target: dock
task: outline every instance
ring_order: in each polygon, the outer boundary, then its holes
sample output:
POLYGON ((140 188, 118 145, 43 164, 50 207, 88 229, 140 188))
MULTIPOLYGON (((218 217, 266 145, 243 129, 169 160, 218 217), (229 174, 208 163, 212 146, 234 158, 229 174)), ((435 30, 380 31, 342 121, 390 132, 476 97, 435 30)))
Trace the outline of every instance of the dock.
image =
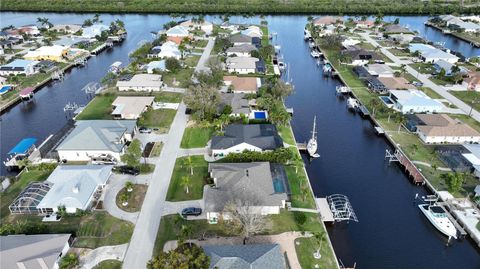
POLYGON ((460 225, 454 216, 452 216, 450 207, 447 202, 438 202, 437 205, 441 207, 445 212, 447 216, 453 224, 462 237, 464 237, 468 234, 467 233, 464 228, 460 225))
POLYGON ((307 149, 307 143, 297 143, 297 147, 299 151, 306 151, 307 149))
POLYGON ((383 128, 377 126, 373 128, 376 130, 374 131, 378 134, 376 135, 382 135, 386 133, 384 132, 383 128))
POLYGON ((294 113, 294 109, 292 108, 286 108, 286 110, 289 114, 293 116, 294 113))
POLYGON ((322 221, 325 222, 333 222, 335 221, 334 217, 327 200, 326 198, 315 198, 316 205, 322 221))
POLYGON ((358 107, 358 111, 361 116, 364 117, 368 117, 370 115, 369 111, 363 104, 359 103, 358 107))

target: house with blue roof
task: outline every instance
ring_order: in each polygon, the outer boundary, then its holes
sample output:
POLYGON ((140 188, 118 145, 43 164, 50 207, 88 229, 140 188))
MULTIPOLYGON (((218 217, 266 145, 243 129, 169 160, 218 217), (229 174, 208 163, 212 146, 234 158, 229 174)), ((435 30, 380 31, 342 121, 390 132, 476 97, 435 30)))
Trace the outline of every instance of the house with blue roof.
POLYGON ((15 60, 7 64, 0 66, 0 75, 6 76, 13 75, 24 74, 28 76, 37 73, 38 71, 36 67, 40 63, 39 61, 31 60, 19 59, 15 59, 15 60))
POLYGON ((429 97, 421 91, 417 90, 390 90, 390 99, 394 105, 393 108, 398 111, 404 114, 427 113, 438 113, 443 111, 444 105, 439 101, 433 99, 429 97))

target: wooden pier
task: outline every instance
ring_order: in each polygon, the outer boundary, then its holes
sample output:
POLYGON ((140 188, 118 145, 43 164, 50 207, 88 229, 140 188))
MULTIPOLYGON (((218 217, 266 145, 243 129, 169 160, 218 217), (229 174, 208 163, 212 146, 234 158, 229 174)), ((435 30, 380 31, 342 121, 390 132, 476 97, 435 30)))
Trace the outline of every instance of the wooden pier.
POLYGON ((298 143, 296 144, 299 151, 306 151, 307 149, 307 143, 298 143))

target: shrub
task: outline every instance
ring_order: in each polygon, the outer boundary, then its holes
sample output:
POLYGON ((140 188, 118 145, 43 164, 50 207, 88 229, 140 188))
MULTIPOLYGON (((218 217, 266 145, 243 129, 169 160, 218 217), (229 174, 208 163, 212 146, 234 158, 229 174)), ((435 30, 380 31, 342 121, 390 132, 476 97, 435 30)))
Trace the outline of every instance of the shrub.
POLYGON ((307 215, 306 217, 305 213, 301 212, 294 212, 294 216, 295 222, 301 226, 302 226, 306 223, 307 219, 307 215))

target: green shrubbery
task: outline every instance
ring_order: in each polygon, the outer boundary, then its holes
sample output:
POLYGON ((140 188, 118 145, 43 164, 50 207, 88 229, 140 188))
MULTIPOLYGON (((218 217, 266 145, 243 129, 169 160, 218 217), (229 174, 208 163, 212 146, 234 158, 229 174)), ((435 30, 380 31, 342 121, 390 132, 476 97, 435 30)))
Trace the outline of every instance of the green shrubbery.
POLYGON ((232 153, 228 154, 225 158, 221 159, 221 162, 266 162, 286 164, 290 160, 291 160, 294 153, 291 148, 282 148, 272 151, 261 152, 255 151, 249 151, 247 150, 243 152, 239 153, 232 153))

